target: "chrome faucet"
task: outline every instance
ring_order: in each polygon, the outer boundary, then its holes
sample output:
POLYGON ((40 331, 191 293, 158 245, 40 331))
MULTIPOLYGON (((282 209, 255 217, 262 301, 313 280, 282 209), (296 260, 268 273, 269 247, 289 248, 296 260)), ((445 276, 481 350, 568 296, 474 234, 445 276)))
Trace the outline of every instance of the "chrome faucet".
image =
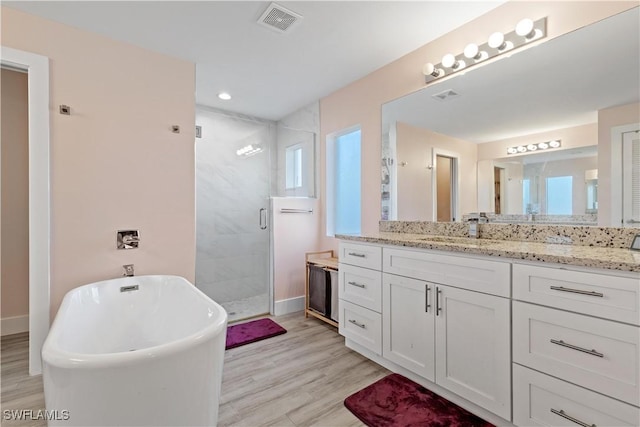
POLYGON ((133 277, 134 275, 134 264, 129 264, 127 265, 123 265, 123 267, 124 271, 123 276, 128 277, 133 277))
POLYGON ((468 223, 469 221, 469 237, 472 238, 479 238, 479 234, 478 225, 479 219, 475 217, 471 217, 473 218, 469 218, 468 223))
POLYGON ((133 243, 138 243, 140 242, 140 238, 138 236, 130 235, 124 235, 122 238, 122 240, 123 244, 127 245, 131 245, 133 243))

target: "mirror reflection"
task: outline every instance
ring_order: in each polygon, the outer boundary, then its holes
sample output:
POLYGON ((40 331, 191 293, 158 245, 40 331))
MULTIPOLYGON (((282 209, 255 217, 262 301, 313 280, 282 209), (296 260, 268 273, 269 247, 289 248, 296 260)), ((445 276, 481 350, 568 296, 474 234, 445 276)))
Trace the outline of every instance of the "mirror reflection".
POLYGON ((597 224, 597 146, 587 146, 572 149, 553 151, 527 156, 519 156, 480 160, 477 167, 478 187, 478 207, 480 211, 495 213, 494 221, 515 222, 519 219, 534 220, 536 215, 555 216, 572 216, 575 223, 597 224))
MULTIPOLYGON (((456 221, 473 212, 488 212, 495 221, 515 222, 535 220, 587 224, 597 224, 598 205, 611 198, 611 190, 597 183, 616 181, 609 175, 620 171, 598 170, 598 140, 611 133, 611 124, 602 122, 602 117, 610 117, 615 108, 635 107, 640 101, 640 18, 639 7, 628 11, 496 61, 433 83, 421 90, 382 105, 382 220, 401 220, 456 221), (558 140, 561 146, 553 148, 543 145, 558 140), (448 170, 441 166, 443 158, 450 166, 448 170), (537 146, 530 152, 527 146, 537 146)), ((640 122, 640 116, 623 124, 640 122)))

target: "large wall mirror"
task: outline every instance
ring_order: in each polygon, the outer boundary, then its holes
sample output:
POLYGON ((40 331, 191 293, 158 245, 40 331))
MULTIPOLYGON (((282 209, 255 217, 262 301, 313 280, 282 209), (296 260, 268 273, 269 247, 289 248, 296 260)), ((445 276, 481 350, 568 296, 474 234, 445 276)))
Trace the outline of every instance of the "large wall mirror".
POLYGON ((599 198, 598 181, 611 178, 598 173, 598 111, 640 102, 640 7, 630 10, 498 60, 431 84, 419 91, 382 105, 382 197, 381 216, 383 220, 459 221, 468 213, 487 212, 494 220, 509 222, 531 221, 534 217, 558 223, 597 224, 599 198))

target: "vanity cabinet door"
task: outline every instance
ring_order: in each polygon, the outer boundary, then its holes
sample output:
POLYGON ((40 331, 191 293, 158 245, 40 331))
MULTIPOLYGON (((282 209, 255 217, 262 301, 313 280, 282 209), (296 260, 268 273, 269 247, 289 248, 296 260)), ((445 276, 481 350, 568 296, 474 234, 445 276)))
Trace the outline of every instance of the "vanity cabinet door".
POLYGON ((431 381, 435 381, 435 351, 434 347, 435 335, 435 306, 433 298, 435 294, 435 284, 385 273, 383 277, 383 357, 431 381))
POLYGON ((506 419, 511 419, 510 358, 510 299, 439 285, 435 293, 436 357, 436 383, 506 419))

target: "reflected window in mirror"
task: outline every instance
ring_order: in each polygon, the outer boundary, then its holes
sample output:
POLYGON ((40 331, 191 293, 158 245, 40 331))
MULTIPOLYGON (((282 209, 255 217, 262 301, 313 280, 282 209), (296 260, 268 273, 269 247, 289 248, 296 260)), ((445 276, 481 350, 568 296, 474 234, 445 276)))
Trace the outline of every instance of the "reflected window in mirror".
POLYGON ((548 215, 573 215, 573 206, 572 202, 573 198, 573 176, 561 176, 559 177, 546 177, 546 211, 548 215))

